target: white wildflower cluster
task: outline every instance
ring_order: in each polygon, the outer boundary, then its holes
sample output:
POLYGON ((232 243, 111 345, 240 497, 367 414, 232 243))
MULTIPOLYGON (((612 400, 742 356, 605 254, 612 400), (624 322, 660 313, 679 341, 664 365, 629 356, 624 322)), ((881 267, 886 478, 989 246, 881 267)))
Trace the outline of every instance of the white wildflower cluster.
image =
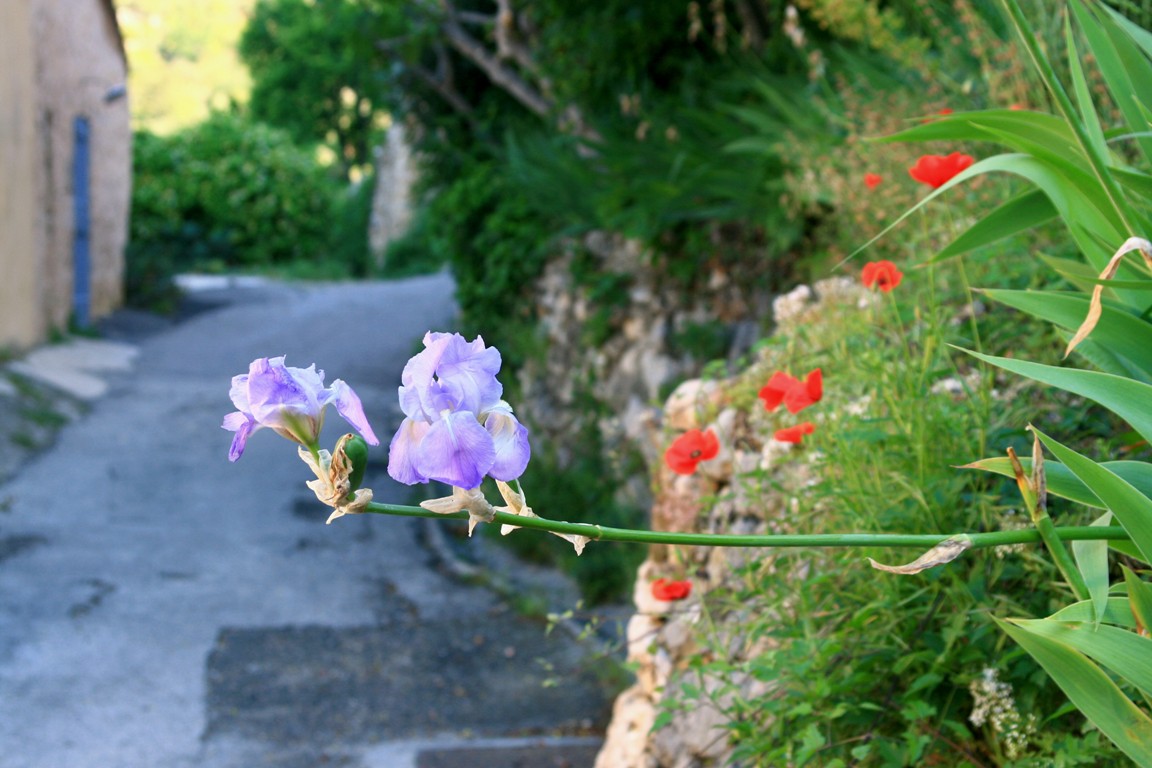
MULTIPOLYGON (((1031 522, 1015 509, 1007 509, 999 518, 999 529, 1006 531, 1027 529, 1031 527, 1031 522)), ((1026 546, 1024 543, 998 545, 993 548, 995 556, 1001 560, 1012 554, 1017 554, 1024 551, 1026 546)))
POLYGON ((1036 731, 1036 716, 1030 714, 1026 719, 1017 711, 1010 683, 999 681, 997 669, 985 668, 981 677, 971 682, 968 687, 974 700, 974 707, 969 719, 976 726, 990 725, 992 730, 1001 737, 1007 757, 1014 760, 1024 754, 1030 739, 1036 731))

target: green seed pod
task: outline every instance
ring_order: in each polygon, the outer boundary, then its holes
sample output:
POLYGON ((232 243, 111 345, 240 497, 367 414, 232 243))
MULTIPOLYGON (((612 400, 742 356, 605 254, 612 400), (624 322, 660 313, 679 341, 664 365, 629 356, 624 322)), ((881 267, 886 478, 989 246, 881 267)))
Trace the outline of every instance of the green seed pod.
POLYGON ((351 469, 349 477, 350 485, 350 494, 361 488, 368 460, 368 446, 365 440, 358 435, 352 434, 343 444, 343 449, 351 465, 351 469))

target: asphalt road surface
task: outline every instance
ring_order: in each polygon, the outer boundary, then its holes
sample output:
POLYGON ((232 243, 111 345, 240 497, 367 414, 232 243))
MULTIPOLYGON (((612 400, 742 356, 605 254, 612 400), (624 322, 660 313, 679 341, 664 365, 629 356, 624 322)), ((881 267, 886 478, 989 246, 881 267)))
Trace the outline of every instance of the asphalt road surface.
MULTIPOLYGON (((61 433, 54 447, 30 460, 0 490, 0 768, 223 768, 341 766, 372 768, 590 765, 595 741, 584 737, 604 718, 606 697, 582 662, 587 652, 563 635, 517 615, 490 592, 443 576, 421 542, 419 521, 362 514, 323 525, 328 513, 302 484, 310 477, 292 445, 267 429, 254 435, 239 463, 226 459, 231 434, 221 429, 230 379, 256 357, 286 355, 289 366, 313 364, 356 389, 384 446, 375 450, 369 480, 379 500, 403 502, 406 491, 383 474, 387 443, 399 418, 395 401, 400 371, 426 329, 449 330, 454 311, 450 278, 434 276, 395 282, 229 288, 203 295, 220 305, 140 340, 134 370, 110 375, 110 391, 61 433)), ((331 408, 324 437, 329 444, 347 428, 331 408)))

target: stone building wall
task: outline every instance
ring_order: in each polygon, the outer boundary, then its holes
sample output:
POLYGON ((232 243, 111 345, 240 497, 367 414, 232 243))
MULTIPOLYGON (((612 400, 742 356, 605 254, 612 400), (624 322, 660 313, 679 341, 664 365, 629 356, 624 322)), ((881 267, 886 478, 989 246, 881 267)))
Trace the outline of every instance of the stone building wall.
POLYGON ((75 117, 86 116, 90 126, 89 179, 91 276, 90 295, 92 318, 104 315, 121 305, 123 298, 124 249, 126 244, 131 184, 131 134, 128 101, 125 91, 127 66, 112 4, 106 0, 33 0, 32 7, 39 95, 38 128, 41 139, 40 158, 44 182, 43 223, 47 234, 45 308, 47 322, 51 328, 66 327, 74 306, 73 244, 75 235, 73 173, 75 117))
POLYGON ((74 224, 73 166, 75 117, 85 115, 90 120, 90 201, 91 315, 96 318, 118 307, 123 299, 124 248, 127 236, 131 174, 131 133, 124 89, 127 66, 111 0, 5 0, 0 6, 0 48, 6 55, 0 74, 0 90, 5 107, 0 118, 0 162, 6 187, 0 194, 0 258, 5 278, 0 287, 0 346, 28 347, 44 340, 53 329, 66 328, 73 312, 74 280, 73 260, 74 224))
POLYGON ((37 258, 44 250, 44 234, 39 222, 39 212, 42 207, 42 183, 34 150, 37 140, 35 63, 29 4, 18 0, 0 2, 0 51, 4 51, 5 64, 0 69, 0 104, 7 105, 0 109, 0 206, 0 325, 0 347, 28 345, 41 338, 45 331, 45 323, 41 316, 42 272, 37 258))

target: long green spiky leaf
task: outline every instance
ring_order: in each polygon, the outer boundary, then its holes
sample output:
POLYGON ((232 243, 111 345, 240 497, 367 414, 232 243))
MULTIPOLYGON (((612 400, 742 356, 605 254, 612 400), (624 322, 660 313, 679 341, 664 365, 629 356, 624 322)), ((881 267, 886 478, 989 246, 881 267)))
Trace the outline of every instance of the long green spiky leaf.
POLYGON ((942 117, 879 139, 883 143, 914 141, 988 141, 990 131, 995 131, 999 141, 1014 152, 1062 157, 1067 160, 1069 151, 1075 151, 1076 139, 1066 123, 1057 117, 1042 112, 1006 110, 986 110, 942 117))
MULTIPOLYGON (((1137 622, 1127 598, 1122 597, 1109 597, 1106 602, 1102 614, 1102 622, 1129 629, 1137 629, 1137 622)), ((1052 615, 1048 618, 1055 621, 1078 622, 1084 622, 1089 623, 1094 621, 1095 609, 1091 601, 1080 601, 1067 606, 1052 615)))
POLYGON ((1104 406, 1126 421, 1146 440, 1152 441, 1152 408, 1147 407, 1152 401, 1152 386, 1126 378, 1103 373, 1051 366, 968 351, 973 356, 991 364, 1032 379, 1083 396, 1104 406))
POLYGON ((1142 581, 1135 573, 1125 566, 1122 566, 1128 591, 1128 605, 1135 619, 1141 629, 1148 631, 1152 626, 1152 584, 1142 581))
MULTIPOLYGON (((1096 508, 1103 508, 1103 504, 1069 468, 1057 462, 1045 461, 1044 468, 1049 494, 1096 508)), ((1114 461, 1100 464, 1132 485, 1143 494, 1152 498, 1152 464, 1136 461, 1114 461)), ((979 460, 961 468, 988 471, 1010 478, 1015 477, 1009 458, 996 457, 979 460)), ((1020 460, 1026 472, 1031 472, 1031 460, 1021 456, 1020 460)))
POLYGON ((943 259, 964 253, 1036 227, 1055 219, 1059 214, 1042 190, 1030 190, 1006 202, 983 217, 938 253, 935 259, 943 259))
POLYGON ((1141 172, 1125 168, 1111 167, 1111 174, 1121 186, 1142 196, 1147 199, 1152 199, 1152 176, 1141 172))
MULTIPOLYGON (((1093 607, 1094 615, 1092 622, 1094 628, 1098 628, 1104 616, 1109 589, 1109 568, 1108 553, 1109 549, 1107 541, 1072 541, 1071 546, 1074 558, 1088 592, 1093 607)), ((1095 526, 1105 526, 1110 524, 1112 516, 1110 512, 1106 512, 1091 523, 1095 526)))
POLYGON ((1081 63, 1081 58, 1076 48, 1071 26, 1071 20, 1065 16, 1065 36, 1068 53, 1068 63, 1081 120, 1091 141, 1095 144, 1098 151, 1102 154, 1107 154, 1107 149, 1103 128, 1100 122, 1081 63))
POLYGON ((1084 654, 1134 685, 1147 695, 1152 695, 1152 639, 1128 630, 1104 624, 1094 629, 1090 623, 1054 621, 1050 619, 1026 620, 1015 619, 1012 623, 1031 633, 1056 641, 1084 654))
MULTIPOLYGON (((1152 380, 1152 324, 1125 309, 1105 303, 1098 323, 1089 338, 1096 344, 1127 360, 1139 371, 1145 381, 1152 380)), ((1071 331, 1079 329, 1089 311, 1090 302, 1088 297, 1078 293, 1022 291, 1008 290, 988 290, 984 293, 995 300, 1071 331)))
POLYGON ((1036 434, 1057 459, 1066 465, 1100 500, 1115 516, 1146 560, 1152 559, 1152 500, 1115 474, 1088 458, 1054 440, 1038 430, 1034 430, 1036 434))
POLYGON ((1071 702, 1119 748, 1143 768, 1152 768, 1152 719, 1139 710, 1107 675, 1083 654, 1060 642, 1041 636, 1008 622, 996 620, 998 625, 1039 663, 1069 698, 1071 702))
MULTIPOLYGON (((1093 8, 1078 0, 1070 0, 1069 6, 1089 42, 1090 48, 1112 96, 1128 124, 1136 127, 1143 123, 1143 111, 1139 103, 1150 99, 1148 89, 1152 81, 1152 63, 1128 34, 1099 10, 1099 4, 1092 3, 1093 8)), ((1137 141, 1145 157, 1146 162, 1152 161, 1152 139, 1141 137, 1137 141)))
POLYGON ((1126 32, 1132 39, 1148 56, 1152 57, 1152 33, 1137 25, 1112 8, 1104 6, 1104 9, 1115 23, 1126 32))
POLYGON ((1111 209, 1106 213, 1096 205, 1103 197, 1098 188, 1093 188, 1085 175, 1079 179, 1090 186, 1082 188, 1067 178, 1064 169, 1026 154, 1011 153, 993 156, 979 161, 927 195, 851 255, 858 253, 887 234, 905 220, 937 197, 969 179, 988 173, 1003 172, 1023 177, 1044 192, 1067 225, 1073 237, 1097 273, 1103 269, 1112 253, 1100 243, 1121 240, 1111 209))

